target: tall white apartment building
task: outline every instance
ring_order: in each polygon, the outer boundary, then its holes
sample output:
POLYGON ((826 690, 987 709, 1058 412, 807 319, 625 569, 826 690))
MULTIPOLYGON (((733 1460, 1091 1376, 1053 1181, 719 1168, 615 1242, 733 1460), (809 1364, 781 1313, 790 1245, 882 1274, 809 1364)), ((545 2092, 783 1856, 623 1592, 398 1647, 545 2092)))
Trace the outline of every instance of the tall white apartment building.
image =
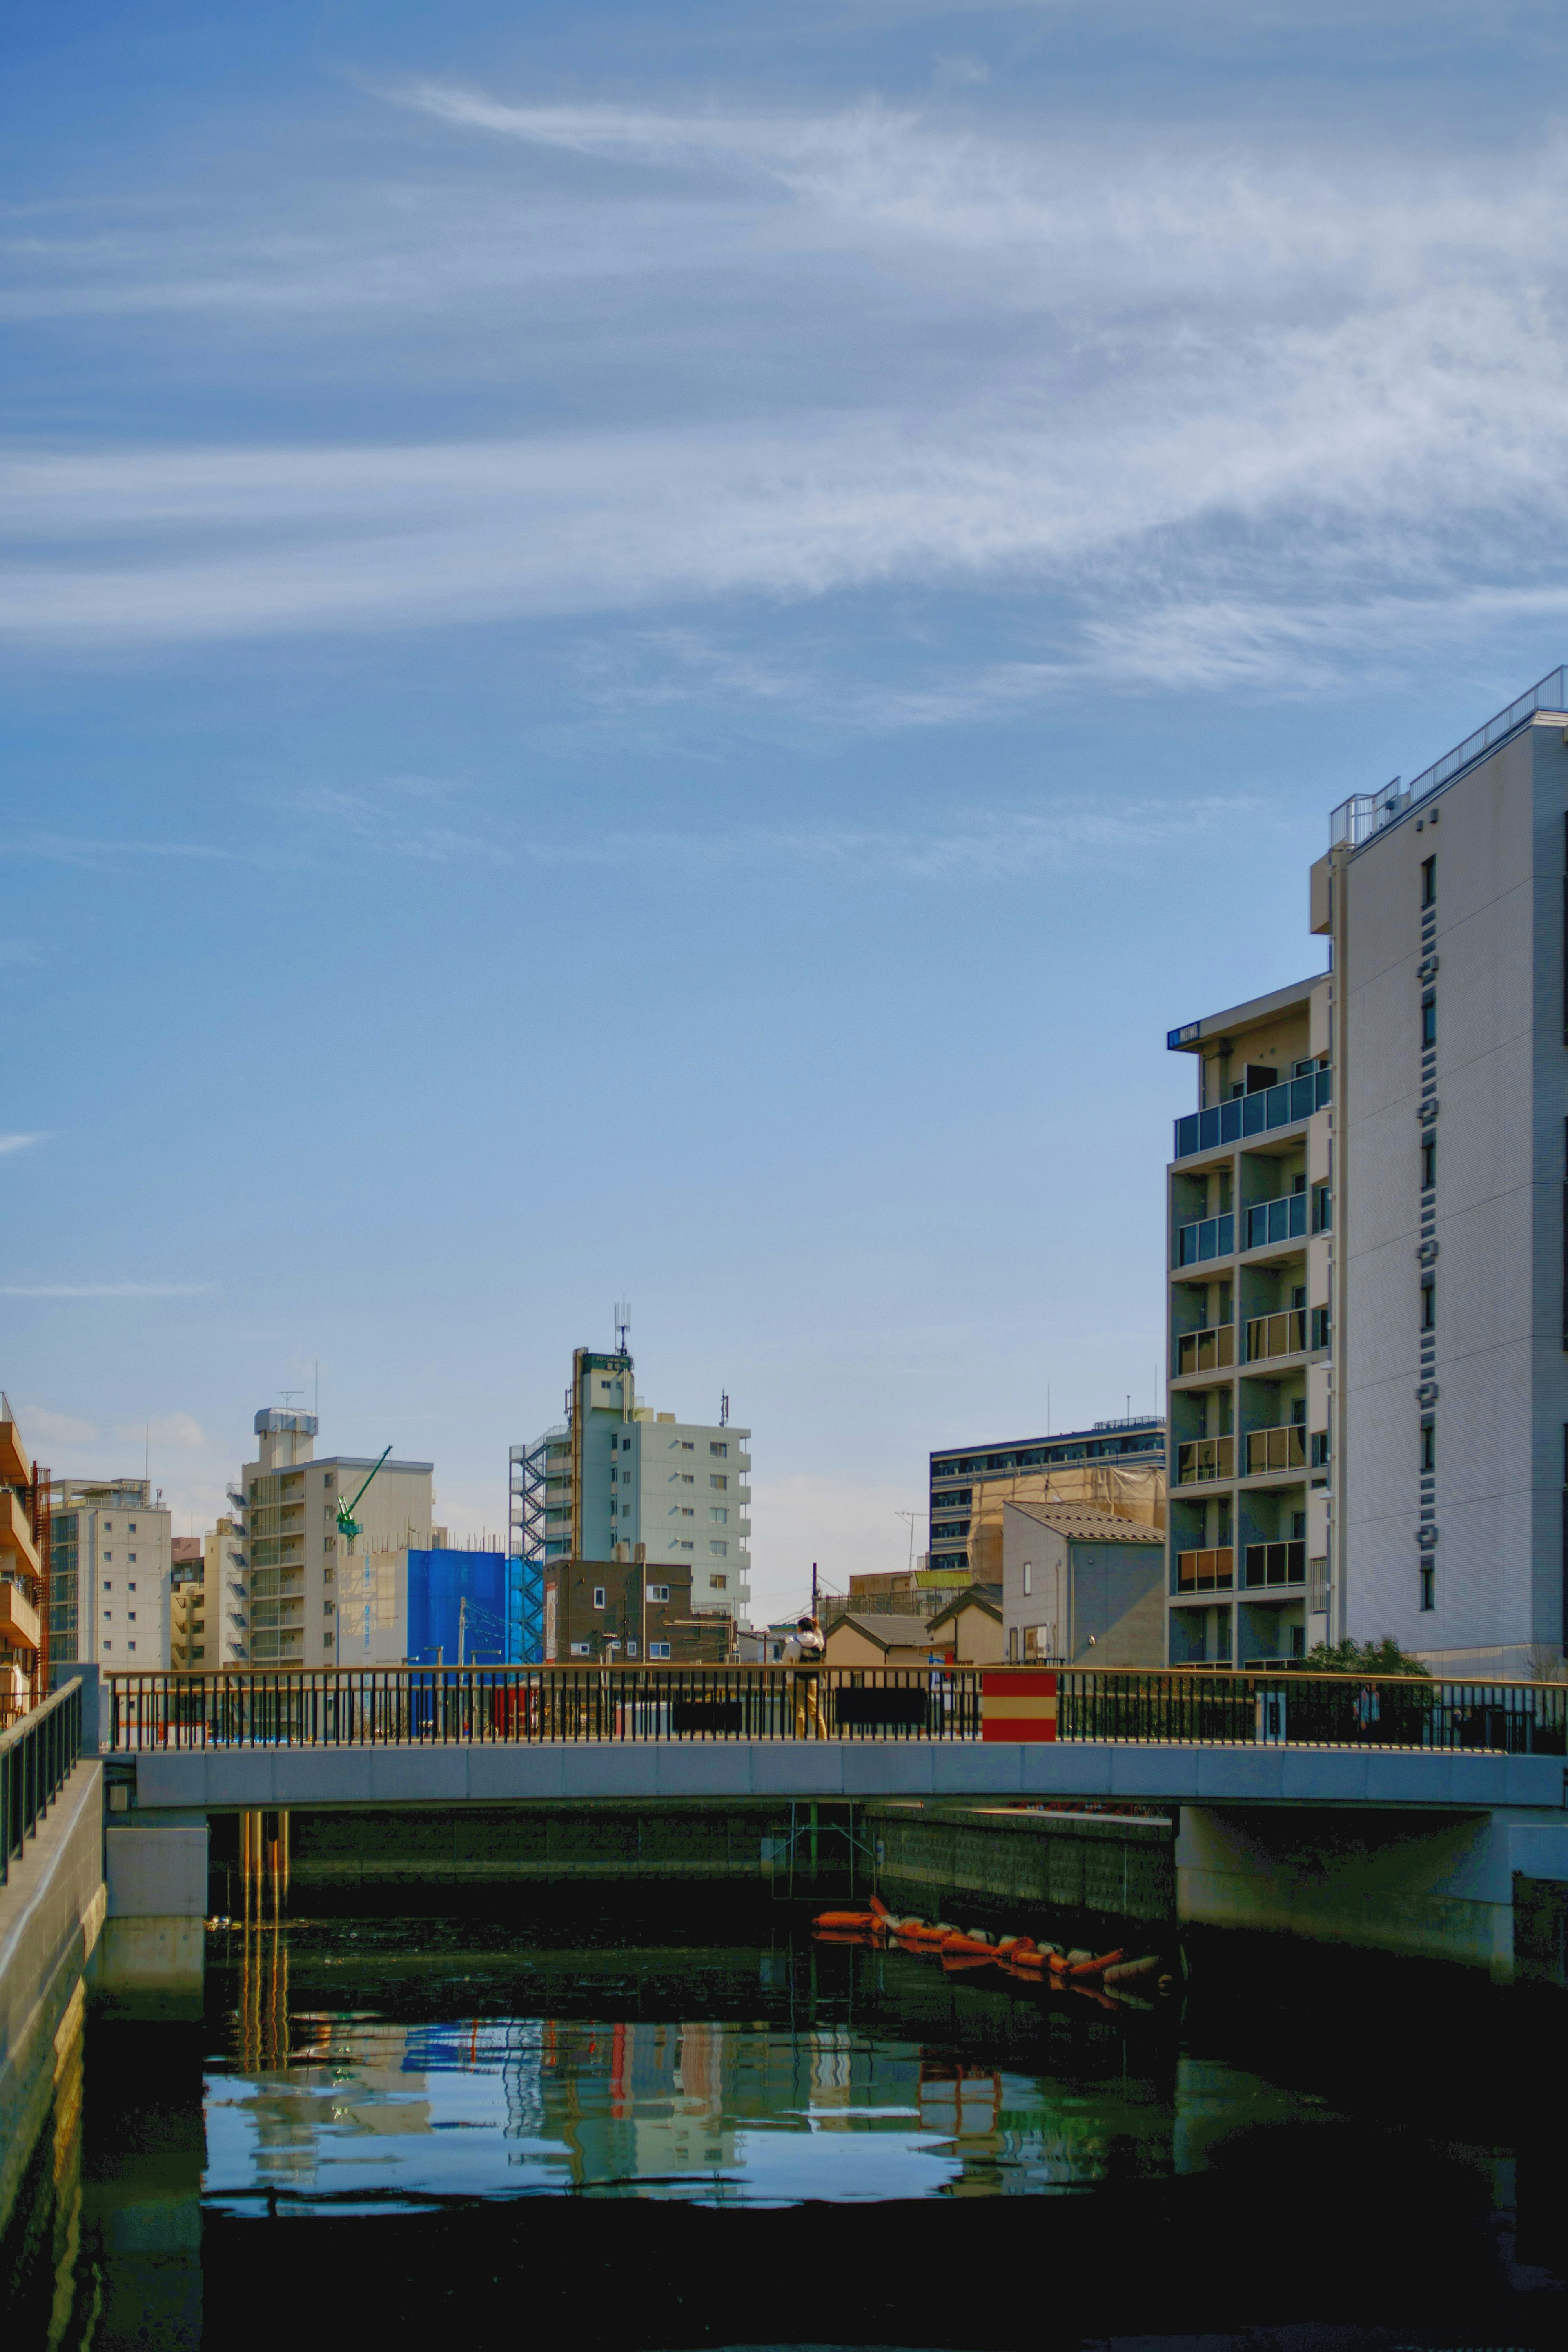
POLYGON ((171 1662, 171 1514, 143 1479, 55 1479, 50 1491, 50 1663, 97 1663, 106 1670, 167 1667, 171 1662))
POLYGON ((266 1408, 255 1416, 258 1458, 245 1465, 231 1500, 236 1513, 230 1539, 223 1544, 223 1660, 252 1664, 349 1664, 402 1661, 407 1551, 432 1545, 433 1464, 388 1459, 378 1468, 375 1456, 315 1458, 316 1416, 266 1408), (374 1475, 352 1514, 361 1532, 350 1540, 339 1533, 338 1503, 350 1503, 373 1470, 374 1475))
POLYGON ((1170 1033, 1200 1068, 1199 1108, 1179 1119, 1169 1172, 1172 1501, 1167 1605, 1171 1659, 1279 1657, 1321 1638, 1394 1639, 1439 1671, 1462 1677, 1536 1676, 1562 1659, 1568 1566, 1568 674, 1558 670, 1414 781, 1343 803, 1311 879, 1311 929, 1330 941, 1329 972, 1170 1033))
POLYGON ((750 1610, 750 1431, 727 1424, 687 1423, 647 1407, 635 1392, 632 1358, 624 1351, 601 1354, 580 1348, 574 1353, 571 1419, 511 1452, 511 1551, 528 1560, 633 1559, 638 1546, 650 1570, 664 1565, 690 1573, 693 1612, 740 1619, 750 1610))

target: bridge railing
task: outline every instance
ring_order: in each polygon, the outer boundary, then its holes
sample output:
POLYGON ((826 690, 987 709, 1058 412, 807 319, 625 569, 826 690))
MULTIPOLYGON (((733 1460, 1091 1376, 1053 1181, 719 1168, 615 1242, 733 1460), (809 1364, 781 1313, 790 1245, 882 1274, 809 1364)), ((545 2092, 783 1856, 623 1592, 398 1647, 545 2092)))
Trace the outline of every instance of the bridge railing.
POLYGON ((227 1668, 191 1673, 147 1670, 110 1675, 110 1744, 115 1750, 450 1744, 833 1739, 961 1742, 1019 1738, 1117 1744, 1270 1745, 1560 1754, 1568 1747, 1568 1685, 1168 1669, 956 1667, 821 1668, 575 1664, 463 1668, 227 1668))
POLYGON ((82 1751, 82 1684, 74 1679, 0 1736, 0 1885, 7 1882, 12 1863, 23 1859, 27 1843, 78 1763, 82 1751))

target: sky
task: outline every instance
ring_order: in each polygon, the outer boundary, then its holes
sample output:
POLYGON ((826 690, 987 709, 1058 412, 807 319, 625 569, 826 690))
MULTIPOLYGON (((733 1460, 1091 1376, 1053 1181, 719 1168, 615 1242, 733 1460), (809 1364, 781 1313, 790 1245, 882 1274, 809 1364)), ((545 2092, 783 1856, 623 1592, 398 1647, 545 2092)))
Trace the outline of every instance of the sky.
POLYGON ((0 1108, 0 1376, 42 1461, 70 1474, 152 1473, 186 1533, 211 1524, 262 1405, 320 1397, 321 1450, 429 1459, 455 1540, 505 1527, 507 1446, 559 1419, 574 1345, 609 1346, 622 1298, 648 1404, 753 1430, 754 1615, 923 1549, 927 1452, 1153 1409, 1163 1373, 1163 1167, 1194 1076, 1166 1030, 1322 968, 1305 895, 1336 802, 1423 767, 1568 655, 1568 21, 1548 5, 1201 0, 527 4, 16 5, 9 11, 0 215, 0 707, 6 1101, 0 1108))

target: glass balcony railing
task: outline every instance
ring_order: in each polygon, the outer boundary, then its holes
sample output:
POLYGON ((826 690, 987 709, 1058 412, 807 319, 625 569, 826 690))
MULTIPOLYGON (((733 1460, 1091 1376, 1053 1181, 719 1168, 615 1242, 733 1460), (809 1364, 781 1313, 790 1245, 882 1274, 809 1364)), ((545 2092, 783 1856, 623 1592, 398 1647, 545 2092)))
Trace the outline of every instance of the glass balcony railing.
POLYGON ((1304 1468, 1306 1465, 1306 1430, 1303 1424, 1289 1423, 1249 1432, 1247 1435, 1247 1469, 1249 1475, 1304 1468))
POLYGON ((1306 1571, 1306 1543, 1299 1539, 1247 1545, 1244 1549, 1244 1587, 1248 1589, 1303 1584, 1306 1571))
POLYGON ((1182 1592, 1228 1590, 1234 1585, 1234 1550, 1230 1546, 1212 1549, 1186 1550, 1177 1553, 1177 1591, 1182 1592))
POLYGON ((1243 1247, 1249 1250, 1307 1234, 1308 1194, 1303 1191, 1252 1205, 1245 1213, 1243 1247))
POLYGON ((1177 1344, 1177 1377, 1230 1367, 1234 1360, 1234 1324, 1226 1324, 1197 1331, 1179 1334, 1177 1344))
POLYGON ((1179 1160, 1200 1150, 1208 1150, 1293 1123, 1326 1106, 1332 1098, 1332 1070, 1321 1069, 1176 1119, 1173 1157, 1179 1160))
POLYGON ((1235 1215, 1231 1211, 1221 1215, 1181 1226, 1177 1229, 1176 1263, 1178 1266, 1232 1255, 1235 1248, 1235 1215))
POLYGON ((1306 1310, 1291 1309, 1248 1319, 1246 1329, 1246 1360, 1249 1362, 1304 1350, 1306 1343, 1306 1310))
POLYGON ((1227 1435, 1192 1441, 1179 1444, 1177 1455, 1177 1482, 1181 1485, 1231 1478, 1234 1475, 1234 1436, 1227 1435))

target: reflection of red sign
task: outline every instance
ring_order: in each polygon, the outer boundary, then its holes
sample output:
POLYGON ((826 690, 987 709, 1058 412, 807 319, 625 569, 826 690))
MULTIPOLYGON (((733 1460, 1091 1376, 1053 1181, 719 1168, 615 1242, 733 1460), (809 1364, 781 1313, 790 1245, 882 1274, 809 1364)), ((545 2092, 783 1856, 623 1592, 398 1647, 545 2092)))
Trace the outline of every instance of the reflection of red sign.
POLYGON ((1058 1692, 1059 1675, 1054 1672, 1007 1669, 982 1673, 981 1719, 983 1739, 1021 1742, 1054 1741, 1057 1736, 1058 1692))

